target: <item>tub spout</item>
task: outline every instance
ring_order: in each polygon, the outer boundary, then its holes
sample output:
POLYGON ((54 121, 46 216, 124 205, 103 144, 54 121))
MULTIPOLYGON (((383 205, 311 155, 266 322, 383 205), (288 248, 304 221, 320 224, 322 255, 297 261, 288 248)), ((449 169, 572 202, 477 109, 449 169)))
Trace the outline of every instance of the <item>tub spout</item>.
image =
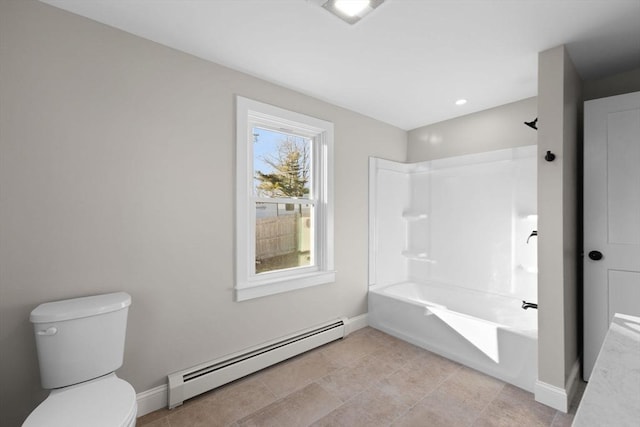
POLYGON ((538 307, 539 306, 535 303, 530 303, 523 300, 522 303, 522 309, 528 310, 526 309, 531 308, 537 309, 538 307))
POLYGON ((533 230, 527 239, 526 242, 528 244, 531 237, 537 237, 538 233, 537 230, 533 230))

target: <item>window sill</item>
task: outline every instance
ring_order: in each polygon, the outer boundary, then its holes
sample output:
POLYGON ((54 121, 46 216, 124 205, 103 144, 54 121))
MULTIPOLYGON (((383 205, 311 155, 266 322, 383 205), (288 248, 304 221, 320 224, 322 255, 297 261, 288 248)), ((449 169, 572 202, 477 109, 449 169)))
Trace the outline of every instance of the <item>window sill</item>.
POLYGON ((323 271, 302 275, 296 276, 269 281, 262 281, 258 283, 248 283, 241 285, 237 285, 235 291, 235 300, 238 302, 281 293, 294 290, 335 282, 335 271, 323 271))

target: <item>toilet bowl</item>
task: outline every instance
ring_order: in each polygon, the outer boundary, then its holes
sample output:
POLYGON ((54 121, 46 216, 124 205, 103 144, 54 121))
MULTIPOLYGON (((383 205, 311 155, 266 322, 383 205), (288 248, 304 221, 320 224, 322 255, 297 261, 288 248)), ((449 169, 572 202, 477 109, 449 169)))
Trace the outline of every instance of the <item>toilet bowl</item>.
POLYGON ((79 298, 42 304, 32 311, 30 319, 34 327, 42 387, 51 390, 49 395, 25 420, 22 427, 135 427, 137 411, 136 392, 130 384, 116 376, 115 371, 123 362, 125 334, 128 309, 132 299, 127 293, 119 292, 110 294, 79 298))
POLYGON ((135 426, 137 410, 136 395, 132 386, 119 378, 114 374, 109 374, 104 377, 69 387, 53 390, 45 401, 40 404, 29 416, 22 427, 130 427, 135 426))

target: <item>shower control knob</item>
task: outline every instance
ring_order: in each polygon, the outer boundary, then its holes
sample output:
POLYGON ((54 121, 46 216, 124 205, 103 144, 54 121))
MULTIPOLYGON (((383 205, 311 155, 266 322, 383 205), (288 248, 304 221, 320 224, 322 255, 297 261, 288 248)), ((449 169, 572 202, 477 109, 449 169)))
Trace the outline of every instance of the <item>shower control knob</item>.
POLYGON ((589 251, 588 257, 592 260, 597 261, 602 259, 603 258, 603 254, 601 252, 593 250, 595 251, 589 251))

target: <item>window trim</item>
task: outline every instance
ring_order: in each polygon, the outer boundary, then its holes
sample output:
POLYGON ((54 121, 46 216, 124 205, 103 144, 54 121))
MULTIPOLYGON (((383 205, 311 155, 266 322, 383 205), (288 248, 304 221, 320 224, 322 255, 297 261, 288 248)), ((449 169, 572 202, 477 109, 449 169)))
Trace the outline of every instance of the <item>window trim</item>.
MULTIPOLYGON (((234 292, 236 302, 318 285, 335 281, 334 260, 333 153, 333 123, 236 95, 236 274, 234 292), (253 191, 253 153, 250 141, 252 125, 256 122, 272 128, 312 138, 314 148, 313 172, 314 190, 318 193, 315 199, 315 214, 316 240, 314 244, 316 265, 253 275, 255 264, 255 197, 253 191)), ((300 199, 300 203, 305 203, 305 199, 300 199)))

